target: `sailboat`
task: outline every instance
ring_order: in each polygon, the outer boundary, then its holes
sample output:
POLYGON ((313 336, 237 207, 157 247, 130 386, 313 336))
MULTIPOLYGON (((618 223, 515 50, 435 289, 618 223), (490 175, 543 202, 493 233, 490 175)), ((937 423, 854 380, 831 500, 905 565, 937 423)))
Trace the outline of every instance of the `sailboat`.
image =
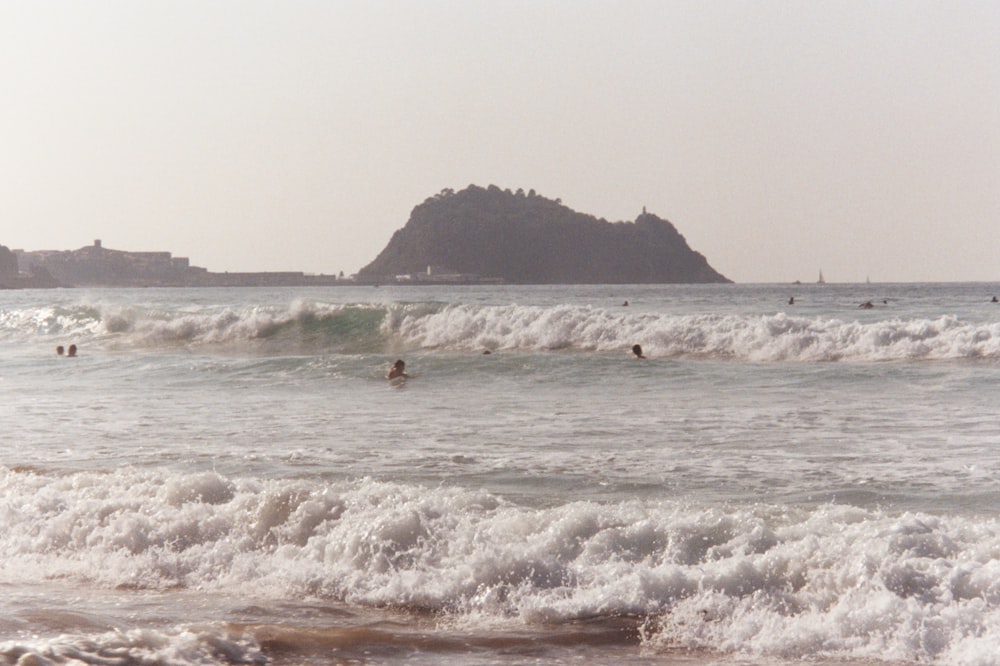
POLYGON ((825 284, 825 280, 821 269, 819 272, 819 276, 817 282, 817 284, 825 284))

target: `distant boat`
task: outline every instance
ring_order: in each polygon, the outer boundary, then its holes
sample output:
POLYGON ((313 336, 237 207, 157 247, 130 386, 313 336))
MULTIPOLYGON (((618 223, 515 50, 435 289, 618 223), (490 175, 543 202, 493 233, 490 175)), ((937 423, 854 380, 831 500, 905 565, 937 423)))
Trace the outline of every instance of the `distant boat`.
POLYGON ((823 274, 821 270, 819 272, 819 276, 817 282, 817 284, 826 284, 823 274))

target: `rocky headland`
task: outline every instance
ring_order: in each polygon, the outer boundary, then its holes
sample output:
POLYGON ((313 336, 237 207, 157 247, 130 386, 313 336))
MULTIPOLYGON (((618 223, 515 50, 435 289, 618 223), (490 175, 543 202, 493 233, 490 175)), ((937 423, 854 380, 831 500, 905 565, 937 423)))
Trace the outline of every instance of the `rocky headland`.
POLYGON ((414 208, 406 225, 396 232, 381 253, 358 273, 357 280, 367 282, 431 281, 474 282, 492 281, 525 284, 723 283, 732 282, 710 266, 704 256, 691 249, 672 223, 644 211, 632 222, 609 222, 574 210, 533 192, 503 190, 493 185, 486 188, 472 185, 460 191, 445 190, 414 208))

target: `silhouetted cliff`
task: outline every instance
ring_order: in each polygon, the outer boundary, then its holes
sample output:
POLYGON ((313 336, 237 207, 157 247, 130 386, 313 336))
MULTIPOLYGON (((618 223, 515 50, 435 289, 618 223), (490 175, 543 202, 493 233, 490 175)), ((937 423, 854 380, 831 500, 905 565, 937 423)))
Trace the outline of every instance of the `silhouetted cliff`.
POLYGON ((426 275, 429 266, 441 266, 456 274, 499 279, 511 283, 716 283, 731 282, 712 268, 701 254, 694 252, 670 222, 644 212, 633 223, 611 223, 572 210, 553 200, 520 190, 515 193, 492 186, 485 188, 472 185, 459 192, 445 190, 414 208, 406 225, 395 233, 384 250, 357 274, 360 280, 388 280, 400 275, 426 275))

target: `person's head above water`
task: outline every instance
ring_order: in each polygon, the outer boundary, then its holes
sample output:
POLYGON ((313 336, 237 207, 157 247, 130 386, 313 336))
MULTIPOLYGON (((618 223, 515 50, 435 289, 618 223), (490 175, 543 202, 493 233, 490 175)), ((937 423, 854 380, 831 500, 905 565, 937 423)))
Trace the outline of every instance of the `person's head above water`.
POLYGON ((643 351, 641 345, 635 344, 632 348, 632 352, 636 358, 644 358, 643 351))
POLYGON ((62 356, 64 353, 64 346, 60 345, 56 347, 56 351, 57 355, 62 356))
POLYGON ((67 355, 71 357, 76 356, 77 348, 75 344, 71 344, 68 348, 68 353, 67 355))
POLYGON ((387 379, 394 379, 407 376, 405 372, 405 362, 398 358, 391 367, 387 375, 387 379))

